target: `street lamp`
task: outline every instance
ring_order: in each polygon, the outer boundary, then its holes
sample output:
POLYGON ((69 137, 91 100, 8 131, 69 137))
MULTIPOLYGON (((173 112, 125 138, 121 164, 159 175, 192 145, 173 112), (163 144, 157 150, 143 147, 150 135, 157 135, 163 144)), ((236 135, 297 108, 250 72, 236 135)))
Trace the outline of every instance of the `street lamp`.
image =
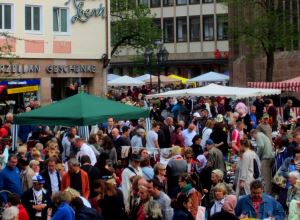
POLYGON ((167 50, 163 45, 164 44, 159 44, 158 47, 158 51, 156 55, 157 55, 158 74, 158 93, 160 93, 160 65, 165 65, 168 59, 169 54, 167 50))
POLYGON ((148 72, 149 70, 150 80, 150 88, 152 91, 152 77, 151 70, 150 65, 151 67, 151 61, 153 53, 153 50, 151 48, 147 48, 145 51, 144 56, 145 64, 148 68, 149 69, 148 72))

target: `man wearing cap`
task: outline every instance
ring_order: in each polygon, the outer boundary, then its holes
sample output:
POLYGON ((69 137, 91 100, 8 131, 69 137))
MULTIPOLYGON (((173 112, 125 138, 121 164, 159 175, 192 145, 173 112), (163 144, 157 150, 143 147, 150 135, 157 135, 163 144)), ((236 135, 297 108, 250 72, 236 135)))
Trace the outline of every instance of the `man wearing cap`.
POLYGON ((214 142, 210 139, 208 139, 205 144, 207 151, 206 153, 208 158, 208 162, 212 169, 219 169, 223 171, 225 173, 226 171, 224 159, 223 153, 217 148, 215 146, 214 142))
POLYGON ((269 123, 269 114, 266 113, 264 114, 263 115, 262 123, 259 124, 256 129, 257 129, 257 131, 264 133, 270 140, 272 144, 272 128, 269 123))
POLYGON ((91 164, 94 166, 96 163, 97 162, 95 154, 91 147, 85 143, 84 144, 84 140, 81 138, 76 138, 75 143, 75 147, 79 149, 76 156, 77 160, 80 161, 81 157, 85 155, 87 155, 89 156, 91 160, 91 164))
POLYGON ((48 210, 51 206, 51 201, 49 193, 44 189, 43 190, 43 185, 45 181, 41 175, 36 175, 32 177, 33 187, 28 190, 23 194, 22 199, 22 203, 24 206, 29 216, 30 220, 42 220, 47 219, 47 216, 48 210))
POLYGON ((143 176, 143 174, 142 170, 140 166, 141 156, 137 154, 132 154, 131 159, 129 166, 124 169, 122 173, 122 179, 121 188, 123 193, 123 197, 126 211, 130 210, 129 209, 129 203, 128 198, 129 200, 129 195, 131 187, 131 181, 130 181, 132 177, 137 175, 139 176, 143 176))

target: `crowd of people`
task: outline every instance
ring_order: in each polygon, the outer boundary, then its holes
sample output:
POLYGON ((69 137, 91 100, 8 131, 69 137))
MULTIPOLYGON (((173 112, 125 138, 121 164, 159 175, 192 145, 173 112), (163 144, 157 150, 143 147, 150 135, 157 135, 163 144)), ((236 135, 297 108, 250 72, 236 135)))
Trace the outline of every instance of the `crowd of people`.
POLYGON ((152 129, 147 131, 146 119, 116 121, 111 117, 104 123, 91 127, 88 142, 79 136, 76 126, 65 129, 58 127, 23 125, 18 130, 19 144, 14 149, 10 143, 11 128, 14 120, 14 115, 8 113, 0 130, 0 200, 2 204, 1 215, 3 220, 42 220, 46 219, 61 220, 85 219, 122 220, 190 220, 247 219, 300 220, 300 131, 299 122, 292 111, 292 100, 288 101, 284 109, 283 119, 279 120, 278 114, 271 99, 256 98, 249 110, 242 100, 232 103, 223 97, 209 98, 199 98, 193 105, 191 99, 160 99, 147 101, 142 99, 142 95, 131 93, 121 99, 142 107, 147 105, 151 106, 150 117, 152 129))

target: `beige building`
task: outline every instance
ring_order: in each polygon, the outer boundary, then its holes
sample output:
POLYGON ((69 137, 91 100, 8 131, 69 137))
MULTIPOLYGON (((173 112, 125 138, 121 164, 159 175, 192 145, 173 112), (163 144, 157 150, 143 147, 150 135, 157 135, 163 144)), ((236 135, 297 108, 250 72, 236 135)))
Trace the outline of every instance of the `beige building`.
POLYGON ((0 46, 3 48, 9 45, 6 52, 10 52, 16 57, 11 60, 4 58, 0 59, 0 73, 2 94, 0 102, 7 100, 15 100, 20 105, 27 105, 29 100, 40 100, 42 104, 63 98, 80 90, 84 90, 95 95, 103 95, 105 91, 106 71, 104 68, 104 63, 109 56, 110 46, 110 40, 109 15, 109 0, 53 0, 49 1, 33 0, 19 1, 21 0, 1 0, 0 5, 0 33, 7 33, 8 37, 0 36, 0 46))
MULTIPOLYGON (((217 0, 137 0, 137 4, 144 4, 150 7, 151 11, 155 16, 155 23, 162 29, 162 34, 161 38, 169 53, 169 58, 166 70, 169 73, 173 73, 188 77, 195 76, 205 72, 212 71, 225 72, 228 68, 228 52, 229 48, 228 41, 228 21, 227 17, 228 11, 226 6, 217 0)), ((132 60, 137 51, 127 48, 123 50, 117 56, 112 58, 110 72, 121 74, 133 74, 133 68, 138 65, 132 60)))

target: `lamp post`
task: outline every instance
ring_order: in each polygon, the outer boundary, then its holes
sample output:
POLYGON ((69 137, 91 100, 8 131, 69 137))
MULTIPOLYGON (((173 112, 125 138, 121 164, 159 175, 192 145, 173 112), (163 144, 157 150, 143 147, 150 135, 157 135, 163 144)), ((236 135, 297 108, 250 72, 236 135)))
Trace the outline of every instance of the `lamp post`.
POLYGON ((157 58, 158 74, 158 93, 160 93, 160 65, 165 65, 168 59, 169 54, 167 50, 163 45, 162 43, 158 43, 157 46, 158 46, 157 51, 158 49, 156 56, 157 54, 157 58))
POLYGON ((151 48, 147 48, 145 51, 144 56, 145 64, 148 68, 149 73, 150 77, 150 90, 152 90, 152 77, 151 70, 150 65, 151 67, 151 61, 153 53, 153 50, 151 48))

